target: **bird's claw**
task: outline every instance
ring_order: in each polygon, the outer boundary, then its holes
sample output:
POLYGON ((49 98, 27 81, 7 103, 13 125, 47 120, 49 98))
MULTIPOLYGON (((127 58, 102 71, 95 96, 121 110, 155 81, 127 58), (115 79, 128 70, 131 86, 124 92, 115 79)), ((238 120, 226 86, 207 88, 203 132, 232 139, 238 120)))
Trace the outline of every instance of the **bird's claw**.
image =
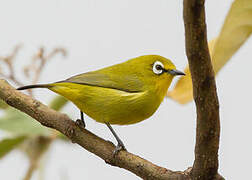
POLYGON ((80 119, 77 119, 75 122, 79 127, 84 128, 86 127, 85 123, 80 119))
POLYGON ((122 150, 127 151, 127 150, 124 145, 125 144, 119 143, 118 144, 115 148, 113 152, 113 156, 115 156, 122 150))

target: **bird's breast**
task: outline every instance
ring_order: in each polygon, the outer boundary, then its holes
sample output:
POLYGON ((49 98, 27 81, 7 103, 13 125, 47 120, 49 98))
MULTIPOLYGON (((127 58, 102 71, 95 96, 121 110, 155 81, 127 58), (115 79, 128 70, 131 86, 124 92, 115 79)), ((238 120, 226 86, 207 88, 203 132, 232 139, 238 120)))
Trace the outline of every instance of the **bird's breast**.
POLYGON ((68 87, 56 87, 52 90, 64 96, 71 101, 82 111, 93 119, 101 123, 108 122, 111 124, 121 124, 119 125, 133 124, 139 122, 148 118, 156 111, 162 101, 162 97, 156 92, 158 91, 149 90, 131 93, 114 89, 93 86, 83 85, 77 85, 73 84, 68 87))

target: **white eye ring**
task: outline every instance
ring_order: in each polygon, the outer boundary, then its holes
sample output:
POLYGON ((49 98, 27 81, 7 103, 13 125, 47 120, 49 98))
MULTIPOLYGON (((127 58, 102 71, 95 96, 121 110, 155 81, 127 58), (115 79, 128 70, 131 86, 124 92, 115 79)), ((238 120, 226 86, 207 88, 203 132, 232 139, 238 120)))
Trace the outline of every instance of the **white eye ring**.
POLYGON ((163 73, 164 66, 160 61, 156 61, 153 65, 153 71, 155 74, 159 74, 158 75, 163 73))

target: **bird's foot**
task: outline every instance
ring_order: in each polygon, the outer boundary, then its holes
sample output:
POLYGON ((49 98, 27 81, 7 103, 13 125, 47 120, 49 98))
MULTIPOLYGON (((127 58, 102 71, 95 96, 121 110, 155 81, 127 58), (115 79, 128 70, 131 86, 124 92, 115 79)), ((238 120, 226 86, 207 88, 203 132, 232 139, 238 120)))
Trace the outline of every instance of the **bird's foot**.
POLYGON ((113 156, 115 156, 122 150, 127 151, 127 150, 122 142, 118 142, 118 143, 113 152, 113 156))
POLYGON ((84 128, 86 127, 85 122, 83 120, 79 119, 78 118, 75 122, 79 127, 84 128))

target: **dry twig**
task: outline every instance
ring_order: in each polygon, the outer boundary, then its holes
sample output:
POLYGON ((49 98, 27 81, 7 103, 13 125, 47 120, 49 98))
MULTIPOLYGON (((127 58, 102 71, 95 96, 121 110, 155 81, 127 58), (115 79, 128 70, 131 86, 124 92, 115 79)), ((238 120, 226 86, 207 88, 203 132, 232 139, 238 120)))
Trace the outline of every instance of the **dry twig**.
POLYGON ((45 48, 43 47, 41 47, 36 54, 32 57, 32 61, 29 65, 24 68, 24 73, 26 76, 26 77, 30 78, 32 83, 30 84, 34 84, 37 83, 42 71, 47 63, 54 57, 58 54, 60 54, 64 57, 67 55, 66 50, 63 48, 55 48, 50 52, 47 55, 45 52, 45 48), (32 76, 30 75, 33 75, 33 78, 31 78, 32 76))
MULTIPOLYGON (((37 83, 42 72, 42 71, 47 63, 54 58, 57 54, 61 54, 64 58, 67 54, 67 53, 65 49, 60 47, 56 48, 55 48, 50 52, 46 54, 45 52, 45 48, 41 47, 35 55, 33 55, 32 60, 30 64, 23 68, 23 71, 26 77, 28 77, 31 83, 29 84, 35 84, 37 83)), ((10 54, 11 55, 4 56, 0 56, 0 61, 6 66, 8 70, 7 71, 9 72, 3 72, 1 66, 0 67, 0 76, 4 77, 6 79, 10 80, 19 86, 23 86, 24 85, 21 81, 17 79, 15 72, 16 72, 14 68, 14 62, 19 51, 21 47, 21 45, 17 45, 10 54)), ((28 89, 29 94, 32 95, 32 91, 28 89)))
POLYGON ((10 54, 11 55, 4 56, 0 56, 0 61, 4 62, 2 63, 7 66, 8 72, 5 73, 1 71, 1 67, 0 70, 0 76, 4 76, 3 77, 12 81, 17 85, 22 86, 23 86, 23 82, 22 84, 19 80, 18 81, 15 75, 14 64, 14 60, 15 60, 18 53, 21 47, 21 45, 16 45, 18 46, 15 46, 13 50, 10 54))

